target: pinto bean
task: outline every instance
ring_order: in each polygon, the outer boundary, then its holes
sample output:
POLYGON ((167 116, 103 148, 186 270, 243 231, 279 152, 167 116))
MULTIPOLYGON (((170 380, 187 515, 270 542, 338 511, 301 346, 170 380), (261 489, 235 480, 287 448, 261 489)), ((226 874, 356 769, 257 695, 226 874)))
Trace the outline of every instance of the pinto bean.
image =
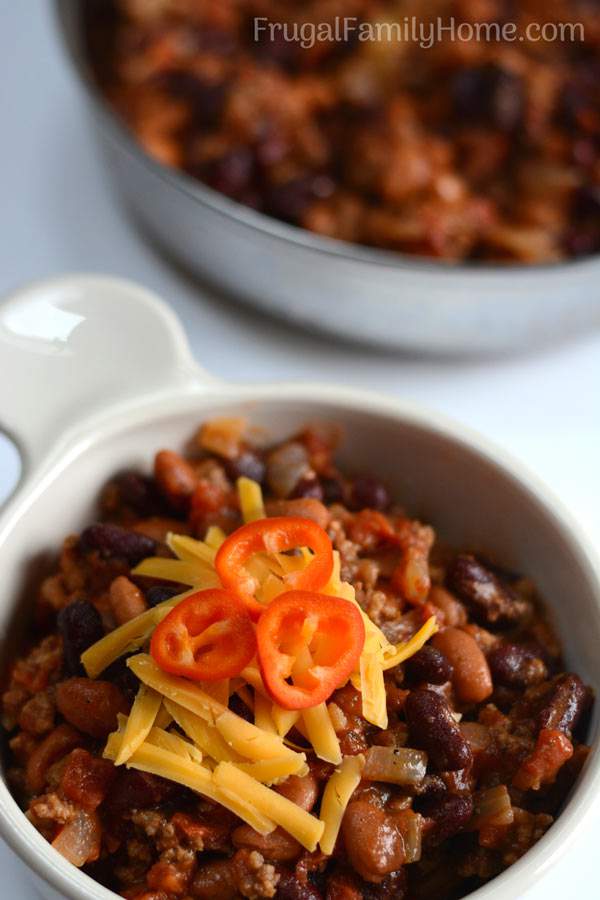
POLYGON ((280 500, 272 500, 267 502, 266 507, 269 516, 297 516, 312 520, 325 530, 328 527, 331 516, 329 511, 320 501, 313 498, 298 498, 300 499, 280 500))
POLYGON ((563 674, 556 678, 548 701, 540 713, 538 719, 539 728, 561 731, 568 735, 575 729, 590 700, 590 691, 576 674, 563 674))
POLYGON ((193 467, 178 453, 168 450, 163 450, 156 455, 154 466, 154 477, 161 491, 175 507, 181 508, 186 506, 198 485, 198 477, 193 467))
POLYGON ((231 860, 216 860, 202 866, 197 870, 191 886, 191 896, 199 900, 234 900, 238 896, 235 866, 231 860))
POLYGON ((117 727, 117 715, 128 711, 128 703, 117 686, 107 681, 95 681, 85 678, 74 678, 57 685, 56 702, 59 711, 69 723, 82 732, 102 740, 117 727))
POLYGON ((445 624, 449 626, 460 626, 466 624, 468 618, 464 605, 453 596, 449 591, 438 585, 434 585, 431 589, 428 599, 443 615, 445 624))
POLYGON ((147 603, 140 589, 132 582, 124 576, 120 576, 111 583, 109 597, 109 601, 112 612, 118 625, 121 625, 135 618, 147 610, 147 603))
POLYGON ((434 636, 432 643, 435 648, 443 653, 453 668, 452 684, 460 701, 466 703, 479 703, 486 699, 493 691, 492 679, 487 660, 472 636, 457 628, 447 628, 434 636))
POLYGON ((508 643, 498 645, 492 649, 487 658, 495 684, 507 687, 527 687, 544 681, 547 676, 547 669, 545 663, 528 648, 519 644, 508 643))
POLYGON ((342 824, 342 832, 346 849, 350 863, 362 878, 371 882, 380 882, 388 874, 400 868, 404 861, 404 846, 402 837, 392 818, 387 815, 382 809, 364 800, 360 799, 351 802, 346 809, 342 824))
POLYGON ((516 596, 506 583, 472 555, 463 554, 456 557, 448 572, 448 585, 468 606, 475 617, 484 625, 500 627, 513 625, 524 619, 531 611, 531 603, 516 596))
POLYGON ((235 847, 257 851, 266 859, 277 862, 290 861, 300 856, 302 848, 298 842, 280 827, 277 828, 269 834, 263 836, 248 825, 244 824, 235 829, 232 833, 232 841, 235 847))
POLYGON ((319 790, 317 778, 311 773, 301 777, 293 775, 288 777, 285 781, 278 785, 276 791, 306 811, 310 812, 314 806, 318 797, 319 790))
POLYGON ((404 710, 409 729, 410 745, 423 749, 428 753, 430 765, 439 771, 456 771, 470 767, 473 761, 472 752, 468 743, 462 734, 445 699, 433 691, 424 689, 418 689, 411 692, 407 698, 404 710))
POLYGON ((63 723, 53 730, 33 751, 28 760, 26 767, 26 781, 28 789, 32 794, 39 794, 44 788, 46 781, 46 774, 50 766, 81 744, 83 740, 81 734, 69 725, 63 723))

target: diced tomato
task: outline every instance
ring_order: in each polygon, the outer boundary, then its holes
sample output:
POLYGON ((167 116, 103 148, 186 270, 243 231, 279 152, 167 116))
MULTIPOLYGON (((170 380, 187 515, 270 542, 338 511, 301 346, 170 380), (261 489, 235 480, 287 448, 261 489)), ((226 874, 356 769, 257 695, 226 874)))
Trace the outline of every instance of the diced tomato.
POLYGON ((93 756, 84 749, 76 749, 70 754, 60 785, 62 793, 70 800, 79 806, 91 811, 96 809, 104 800, 111 786, 116 774, 114 766, 110 761, 93 756))
POLYGON ((570 759, 574 752, 572 743, 563 732, 551 729, 541 729, 533 753, 523 761, 513 780, 514 786, 521 790, 539 790, 542 785, 553 783, 562 765, 570 759))
POLYGON ((278 597, 266 608, 257 625, 258 655, 263 680, 272 698, 285 709, 302 709, 318 705, 325 700, 346 681, 357 666, 365 641, 365 627, 359 608, 347 600, 303 591, 292 591, 278 597))

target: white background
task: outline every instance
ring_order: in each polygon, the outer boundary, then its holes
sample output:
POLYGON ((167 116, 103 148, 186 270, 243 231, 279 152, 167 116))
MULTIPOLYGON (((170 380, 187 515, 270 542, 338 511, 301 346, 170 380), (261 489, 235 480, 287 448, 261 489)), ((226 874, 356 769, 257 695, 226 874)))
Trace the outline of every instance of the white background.
MULTIPOLYGON (((408 397, 441 410, 482 431, 525 461, 561 496, 599 547, 600 541, 600 334, 596 333, 568 345, 520 359, 455 363, 387 355, 296 332, 198 289, 155 255, 134 229, 117 203, 97 153, 83 100, 61 53, 47 0, 0 1, 0 181, 0 293, 4 295, 27 280, 72 271, 94 271, 128 276, 156 290, 171 302, 184 323, 197 359, 210 371, 225 378, 251 380, 309 378, 356 384, 408 397)), ((562 899, 576 884, 579 897, 598 897, 597 856, 600 816, 591 835, 528 896, 542 900, 562 899)), ((3 884, 11 884, 10 898, 29 900, 35 896, 12 854, 0 843, 0 868, 3 884)), ((15 472, 14 461, 0 444, 0 500, 15 472)))

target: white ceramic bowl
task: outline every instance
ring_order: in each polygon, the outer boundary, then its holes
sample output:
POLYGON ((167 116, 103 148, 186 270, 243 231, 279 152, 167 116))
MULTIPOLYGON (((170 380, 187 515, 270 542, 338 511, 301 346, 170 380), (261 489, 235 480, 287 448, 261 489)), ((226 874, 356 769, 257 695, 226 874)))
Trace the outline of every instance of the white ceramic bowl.
MULTIPOLYGON (((0 517, 0 555, 3 575, 0 618, 4 662, 15 649, 16 636, 27 617, 23 588, 45 554, 56 551, 64 535, 89 522, 99 488, 112 473, 125 466, 148 465, 157 447, 182 445, 202 419, 225 412, 246 414, 277 437, 314 418, 338 421, 347 431, 341 461, 356 469, 370 469, 382 476, 412 512, 435 524, 440 533, 458 546, 475 546, 534 579, 552 610, 565 645, 569 665, 596 688, 600 682, 600 570, 569 517, 547 490, 518 464, 474 434, 434 414, 379 395, 316 384, 263 385, 225 384, 208 376, 192 360, 181 327, 166 306, 140 287, 112 279, 80 276, 42 283, 23 290, 0 306, 0 423, 17 441, 23 454, 24 474, 20 486, 0 517)), ((575 840, 600 792, 600 763, 597 745, 560 818, 540 842, 509 870, 470 896, 479 900, 512 900, 523 895, 575 840)), ((74 900, 114 900, 114 895, 71 866, 50 847, 25 818, 4 783, 0 780, 0 833, 32 871, 44 896, 74 900)), ((592 722, 591 741, 598 744, 598 711, 592 722)))

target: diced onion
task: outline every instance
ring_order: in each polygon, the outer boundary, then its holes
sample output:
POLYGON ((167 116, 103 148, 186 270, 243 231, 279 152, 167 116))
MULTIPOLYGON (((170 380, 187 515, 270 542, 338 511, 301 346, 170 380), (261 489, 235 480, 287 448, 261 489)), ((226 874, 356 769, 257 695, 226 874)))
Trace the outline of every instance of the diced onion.
POLYGON ((426 775, 427 761, 427 754, 423 751, 406 748, 401 748, 374 746, 367 751, 365 767, 363 771, 363 778, 372 781, 379 781, 402 785, 418 785, 426 775))

